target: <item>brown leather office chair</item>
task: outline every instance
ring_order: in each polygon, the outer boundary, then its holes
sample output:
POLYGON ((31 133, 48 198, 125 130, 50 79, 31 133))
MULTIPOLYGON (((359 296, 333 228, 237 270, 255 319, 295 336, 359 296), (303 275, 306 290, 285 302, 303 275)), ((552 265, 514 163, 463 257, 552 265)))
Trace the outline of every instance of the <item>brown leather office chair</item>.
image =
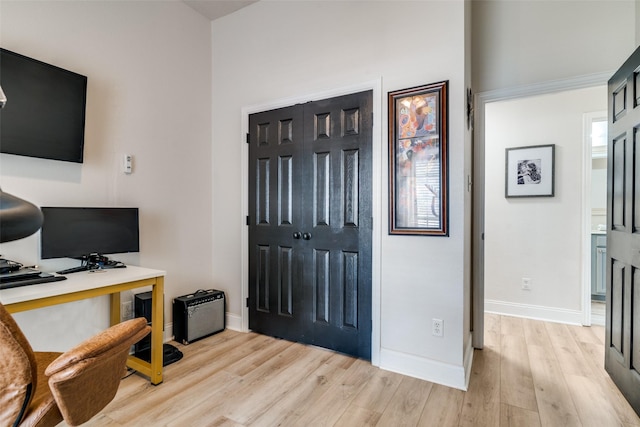
POLYGON ((131 346, 149 333, 150 328, 144 318, 133 319, 113 326, 64 353, 34 352, 13 318, 0 302, 0 426, 55 426, 63 420, 73 426, 86 422, 106 406, 116 394, 131 346))

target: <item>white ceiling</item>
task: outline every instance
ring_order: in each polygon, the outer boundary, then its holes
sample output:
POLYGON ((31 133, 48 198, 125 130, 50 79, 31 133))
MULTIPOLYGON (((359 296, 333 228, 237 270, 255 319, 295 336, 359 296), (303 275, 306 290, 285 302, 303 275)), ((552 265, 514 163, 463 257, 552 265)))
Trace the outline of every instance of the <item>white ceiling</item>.
POLYGON ((181 0, 185 3, 201 14, 212 20, 214 20, 226 15, 230 14, 259 0, 181 0))

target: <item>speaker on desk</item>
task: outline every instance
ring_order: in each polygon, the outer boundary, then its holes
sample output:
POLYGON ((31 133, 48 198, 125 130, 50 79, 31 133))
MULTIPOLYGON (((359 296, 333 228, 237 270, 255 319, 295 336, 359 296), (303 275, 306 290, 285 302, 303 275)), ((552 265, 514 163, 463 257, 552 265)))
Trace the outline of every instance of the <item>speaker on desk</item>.
POLYGON ((173 301, 173 317, 174 339, 186 345, 196 340, 216 333, 225 329, 225 297, 224 292, 212 289, 208 290, 200 290, 194 293, 175 298, 173 301))
MULTIPOLYGON (((140 293, 134 295, 134 311, 135 317, 145 317, 148 323, 151 324, 153 320, 152 317, 152 291, 140 293)), ((146 361, 151 361, 151 333, 144 337, 144 338, 134 345, 134 352, 135 356, 146 361)), ((163 345, 163 366, 166 366, 181 359, 183 355, 175 346, 165 343, 163 345)))

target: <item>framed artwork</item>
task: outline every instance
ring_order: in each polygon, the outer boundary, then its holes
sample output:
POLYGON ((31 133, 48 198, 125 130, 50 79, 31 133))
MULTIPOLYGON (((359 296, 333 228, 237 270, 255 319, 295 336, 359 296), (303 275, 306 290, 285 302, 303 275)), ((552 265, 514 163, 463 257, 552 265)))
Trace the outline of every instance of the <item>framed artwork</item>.
POLYGON ((505 170, 505 198, 526 197, 554 197, 554 170, 555 144, 544 145, 508 148, 506 149, 505 170))
POLYGON ((448 81, 436 83, 388 93, 389 147, 389 189, 390 193, 389 234, 448 236, 448 182, 447 111, 448 81))

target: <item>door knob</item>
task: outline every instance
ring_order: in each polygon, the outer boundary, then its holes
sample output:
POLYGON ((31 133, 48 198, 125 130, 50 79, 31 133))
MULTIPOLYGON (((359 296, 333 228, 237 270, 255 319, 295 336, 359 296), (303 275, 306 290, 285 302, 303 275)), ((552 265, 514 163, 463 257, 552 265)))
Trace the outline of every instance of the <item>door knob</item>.
POLYGON ((301 233, 299 232, 294 232, 293 234, 293 238, 295 239, 299 239, 301 237, 301 233))
POLYGON ((311 233, 308 233, 306 232, 302 234, 302 238, 305 240, 310 240, 312 236, 311 233))

